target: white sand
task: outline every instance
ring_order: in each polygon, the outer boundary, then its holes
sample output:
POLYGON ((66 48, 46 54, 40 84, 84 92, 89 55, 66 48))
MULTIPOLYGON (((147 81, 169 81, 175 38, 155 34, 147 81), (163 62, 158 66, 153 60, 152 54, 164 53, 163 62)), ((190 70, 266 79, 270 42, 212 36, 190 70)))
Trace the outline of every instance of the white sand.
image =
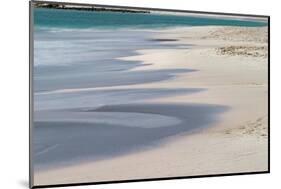
POLYGON ((254 28, 218 27, 191 27, 193 28, 178 29, 163 31, 163 35, 154 37, 163 39, 168 38, 179 39, 179 41, 169 43, 190 44, 195 46, 189 49, 140 50, 141 55, 123 58, 127 60, 139 60, 152 65, 135 68, 138 69, 156 69, 185 68, 199 70, 195 72, 180 74, 168 81, 132 86, 123 86, 118 88, 167 87, 205 88, 205 91, 181 96, 162 98, 152 101, 161 102, 175 102, 198 103, 216 104, 228 106, 229 110, 221 115, 219 122, 205 130, 192 134, 173 137, 158 148, 135 153, 93 163, 87 163, 75 166, 41 172, 36 172, 34 181, 36 185, 49 184, 106 181, 128 179, 138 179, 164 177, 246 172, 267 171, 268 153, 267 118, 268 114, 267 45, 267 28, 258 29, 254 28), (235 48, 231 48, 220 49, 231 46, 235 48), (242 49, 243 53, 237 52, 242 49))

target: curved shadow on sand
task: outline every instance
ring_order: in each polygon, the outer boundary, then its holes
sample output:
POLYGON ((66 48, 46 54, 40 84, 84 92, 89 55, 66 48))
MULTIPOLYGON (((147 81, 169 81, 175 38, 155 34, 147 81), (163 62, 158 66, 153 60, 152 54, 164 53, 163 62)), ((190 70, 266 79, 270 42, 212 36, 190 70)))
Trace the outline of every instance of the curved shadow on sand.
POLYGON ((93 117, 91 122, 54 121, 35 122, 34 135, 34 161, 36 170, 68 165, 88 160, 95 161, 106 158, 110 158, 143 149, 161 146, 161 142, 170 137, 180 134, 192 132, 214 124, 217 119, 219 114, 229 109, 224 106, 192 104, 150 104, 135 104, 111 105, 85 111, 84 110, 76 111, 77 114, 91 114, 95 117, 99 117, 99 113, 108 114, 108 119, 115 114, 121 115, 120 119, 126 119, 127 116, 136 116, 132 119, 142 122, 142 120, 150 118, 138 118, 139 114, 143 115, 156 116, 161 115, 164 120, 160 119, 156 119, 146 120, 149 125, 145 127, 139 126, 133 122, 129 125, 115 124, 112 122, 111 124, 99 122, 95 122, 93 117), (167 125, 161 127, 161 121, 165 121, 165 118, 173 118, 180 121, 175 122, 171 122, 167 125), (153 127, 153 124, 158 124, 158 127, 153 127))

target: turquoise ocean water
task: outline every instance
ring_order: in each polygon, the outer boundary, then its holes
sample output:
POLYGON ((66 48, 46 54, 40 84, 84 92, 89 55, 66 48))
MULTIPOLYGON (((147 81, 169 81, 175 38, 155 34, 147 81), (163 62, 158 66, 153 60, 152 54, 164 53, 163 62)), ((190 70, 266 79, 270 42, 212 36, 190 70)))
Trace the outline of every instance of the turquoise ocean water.
POLYGON ((35 8, 34 16, 35 20, 34 19, 35 26, 44 27, 52 27, 75 28, 97 28, 132 27, 143 28, 158 27, 181 26, 201 26, 212 25, 235 26, 247 26, 251 27, 266 26, 267 22, 258 21, 234 20, 228 19, 210 18, 206 18, 190 16, 168 15, 158 14, 136 13, 103 12, 84 11, 72 10, 53 9, 39 8, 35 8))

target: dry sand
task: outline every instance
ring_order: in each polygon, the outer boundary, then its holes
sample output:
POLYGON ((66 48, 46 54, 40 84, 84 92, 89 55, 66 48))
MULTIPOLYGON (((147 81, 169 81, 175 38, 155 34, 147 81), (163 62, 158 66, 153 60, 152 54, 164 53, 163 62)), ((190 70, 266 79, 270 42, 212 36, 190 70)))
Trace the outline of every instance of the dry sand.
POLYGON ((229 110, 221 115, 219 121, 207 129, 192 134, 173 137, 163 143, 160 147, 96 162, 52 170, 36 172, 34 181, 36 185, 85 182, 89 182, 151 178, 181 176, 188 176, 214 174, 262 171, 268 171, 268 87, 267 28, 221 27, 194 27, 190 28, 172 29, 163 31, 161 35, 154 37, 158 39, 175 39, 179 41, 170 41, 166 43, 190 44, 193 48, 185 49, 139 50, 140 55, 122 58, 128 60, 141 60, 145 64, 152 64, 135 69, 158 69, 181 68, 196 69, 196 72, 180 74, 168 81, 130 86, 123 86, 118 88, 169 87, 204 88, 208 90, 197 93, 173 97, 160 98, 152 102, 178 102, 215 104, 229 106, 229 110))

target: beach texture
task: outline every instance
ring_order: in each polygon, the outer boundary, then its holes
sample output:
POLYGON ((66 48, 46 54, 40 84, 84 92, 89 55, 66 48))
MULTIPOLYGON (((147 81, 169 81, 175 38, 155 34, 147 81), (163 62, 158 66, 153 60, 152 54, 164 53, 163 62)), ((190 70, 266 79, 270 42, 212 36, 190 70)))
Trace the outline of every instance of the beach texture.
MULTIPOLYGON (((133 67, 131 71, 191 69, 187 72, 175 72, 173 77, 167 80, 147 83, 136 83, 132 85, 108 86, 101 88, 108 90, 144 89, 151 90, 156 88, 167 89, 178 89, 184 86, 201 91, 174 95, 160 96, 146 101, 155 105, 151 107, 143 104, 138 112, 144 112, 154 108, 162 109, 156 104, 180 104, 184 103, 193 105, 200 104, 205 104, 210 106, 219 105, 227 108, 218 115, 218 120, 211 122, 211 126, 190 132, 171 136, 152 148, 143 149, 133 153, 128 153, 112 158, 53 169, 35 172, 34 177, 35 185, 91 182, 168 177, 234 173, 264 171, 268 170, 268 64, 268 49, 267 42, 268 38, 267 27, 254 28, 249 27, 217 26, 199 26, 197 27, 181 27, 173 29, 163 29, 158 36, 153 36, 154 40, 173 45, 181 46, 184 48, 146 49, 139 49, 136 54, 119 58, 119 60, 131 62, 137 61, 146 66, 133 67), (185 48, 187 44, 190 48, 185 48)), ((104 106, 100 111, 114 112, 115 106, 104 106)), ((156 119, 166 122, 176 122, 177 120, 160 117, 156 119)), ((131 106, 121 106, 121 110, 130 112, 131 106)), ((173 115, 170 111, 166 115, 173 115)))

